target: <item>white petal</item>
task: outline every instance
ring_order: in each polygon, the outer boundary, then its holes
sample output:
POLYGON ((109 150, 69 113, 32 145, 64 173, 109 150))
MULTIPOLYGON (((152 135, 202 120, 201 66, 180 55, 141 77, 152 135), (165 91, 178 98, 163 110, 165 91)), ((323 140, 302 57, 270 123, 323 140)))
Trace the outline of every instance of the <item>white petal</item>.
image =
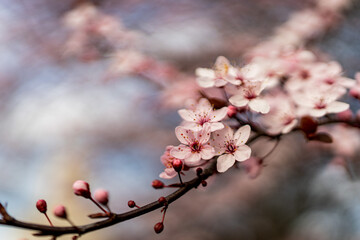
POLYGON ((341 102, 336 101, 334 102, 333 102, 329 104, 328 105, 326 109, 328 113, 337 113, 347 110, 349 108, 349 104, 341 102))
POLYGON ((191 130, 187 129, 186 129, 183 127, 179 126, 175 128, 175 133, 177 137, 180 142, 187 145, 192 142, 192 141, 194 138, 193 132, 191 130))
POLYGON ((190 153, 191 155, 191 149, 189 147, 182 145, 178 145, 180 146, 175 147, 170 151, 170 155, 171 155, 176 158, 183 159, 184 159, 189 156, 190 153))
POLYGON ((251 154, 251 149, 250 147, 246 145, 243 145, 238 147, 234 154, 236 160, 239 161, 244 161, 250 158, 251 154))
POLYGON ((195 71, 196 76, 200 77, 209 78, 215 78, 215 74, 213 70, 212 69, 204 68, 197 68, 195 71))
POLYGON ((184 160, 185 164, 190 166, 196 164, 200 162, 201 158, 201 157, 200 153, 194 152, 196 153, 191 152, 188 157, 187 156, 184 160))
POLYGON ((234 165, 235 161, 235 157, 231 154, 226 154, 219 156, 217 160, 217 171, 220 172, 224 172, 234 165))
POLYGON ((213 132, 224 128, 224 124, 223 124, 219 122, 215 123, 210 123, 211 129, 210 127, 211 132, 213 132))
POLYGON ((326 113, 326 109, 310 109, 309 114, 314 117, 321 117, 325 115, 326 113))
POLYGON ((193 111, 184 109, 180 109, 179 111, 178 109, 178 114, 185 120, 191 122, 195 122, 197 119, 195 113, 193 111))
POLYGON ((228 108, 226 107, 224 107, 218 110, 213 111, 209 116, 210 118, 210 122, 216 122, 220 121, 225 118, 226 114, 227 116, 227 112, 228 108))
POLYGON ((249 100, 244 98, 242 95, 236 95, 232 96, 229 100, 229 102, 235 106, 240 107, 246 106, 249 102, 249 100))
POLYGON ((199 124, 194 122, 184 122, 183 124, 182 122, 182 127, 185 129, 191 130, 192 131, 197 132, 201 130, 202 130, 203 127, 199 124))
POLYGON ((295 127, 298 122, 297 118, 296 120, 295 118, 291 123, 287 124, 282 130, 283 135, 284 134, 288 133, 295 127))
POLYGON ((269 112, 270 111, 270 107, 266 100, 260 99, 252 99, 249 103, 249 105, 250 109, 256 112, 261 112, 259 113, 265 114, 269 112))
POLYGON ((210 138, 211 131, 211 127, 210 123, 205 123, 203 126, 202 130, 198 132, 196 132, 194 133, 196 138, 200 144, 204 144, 208 142, 210 138))
POLYGON ((215 150, 212 146, 208 145, 204 145, 200 153, 202 158, 202 159, 207 160, 208 160, 215 156, 215 150))
POLYGON ((236 131, 234 135, 234 138, 236 145, 244 145, 248 139, 250 135, 251 131, 251 129, 249 125, 244 125, 246 126, 243 126, 236 131))
POLYGON ((196 80, 199 86, 205 88, 209 88, 214 86, 215 82, 213 78, 199 77, 197 78, 196 79, 196 80))

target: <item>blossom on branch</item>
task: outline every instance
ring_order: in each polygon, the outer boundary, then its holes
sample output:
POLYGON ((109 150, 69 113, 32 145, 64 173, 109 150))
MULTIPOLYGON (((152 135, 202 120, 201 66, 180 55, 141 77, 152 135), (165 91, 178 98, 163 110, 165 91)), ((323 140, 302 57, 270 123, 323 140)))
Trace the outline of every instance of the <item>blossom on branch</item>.
POLYGON ((202 98, 196 106, 194 110, 190 110, 182 109, 178 111, 179 115, 186 121, 183 123, 183 127, 194 131, 200 131, 203 127, 205 123, 209 123, 211 132, 218 130, 223 128, 224 126, 220 121, 226 117, 227 113, 227 107, 224 107, 218 110, 214 110, 213 107, 207 99, 202 98))
POLYGON ((210 138, 211 128, 210 123, 205 123, 202 130, 198 131, 193 131, 180 126, 176 127, 175 132, 178 139, 182 144, 178 146, 173 148, 170 153, 174 158, 184 159, 185 165, 191 166, 195 166, 201 164, 201 160, 208 160, 215 156, 215 150, 208 142, 210 138))
POLYGON ((251 129, 249 125, 245 125, 240 128, 234 133, 232 129, 229 126, 225 125, 225 128, 214 133, 212 139, 212 144, 214 147, 217 155, 222 155, 217 158, 217 172, 224 172, 234 165, 235 161, 244 161, 250 158, 251 154, 251 148, 245 144, 249 137, 251 132, 251 129))

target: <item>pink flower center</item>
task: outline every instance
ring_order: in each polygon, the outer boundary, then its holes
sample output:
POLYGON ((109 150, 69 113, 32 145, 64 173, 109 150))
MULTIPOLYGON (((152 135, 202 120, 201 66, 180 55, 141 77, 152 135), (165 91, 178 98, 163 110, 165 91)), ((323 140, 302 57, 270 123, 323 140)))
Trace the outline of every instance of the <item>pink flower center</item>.
POLYGON ((303 70, 300 72, 300 76, 303 80, 307 80, 310 76, 310 75, 309 71, 305 70, 303 70))
POLYGON ((193 153, 198 152, 200 152, 202 148, 202 145, 198 143, 200 142, 197 141, 193 142, 190 146, 191 150, 193 153))
POLYGON ((315 106, 316 109, 322 109, 326 108, 327 104, 326 106, 326 103, 325 103, 323 98, 322 97, 319 101, 319 102, 316 103, 315 106))
POLYGON ((237 150, 237 146, 235 145, 233 141, 228 141, 226 144, 226 152, 230 154, 232 154, 237 150))
POLYGON ((254 90, 253 88, 250 88, 246 89, 244 93, 244 97, 249 100, 253 99, 257 97, 257 95, 254 90))
POLYGON ((332 78, 327 78, 323 81, 327 84, 332 85, 335 83, 335 80, 332 78))

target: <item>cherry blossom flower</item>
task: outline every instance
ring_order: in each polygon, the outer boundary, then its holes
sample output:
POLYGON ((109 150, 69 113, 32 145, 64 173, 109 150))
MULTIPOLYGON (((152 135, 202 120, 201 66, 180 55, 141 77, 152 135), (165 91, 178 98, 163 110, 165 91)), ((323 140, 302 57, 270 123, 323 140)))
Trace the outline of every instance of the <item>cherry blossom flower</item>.
POLYGON ((176 127, 175 132, 177 137, 182 144, 178 146, 173 148, 170 153, 174 158, 184 159, 184 163, 189 166, 195 166, 201 164, 201 159, 208 160, 215 156, 215 151, 213 147, 208 143, 210 136, 211 131, 210 123, 205 123, 202 130, 196 132, 185 128, 181 126, 176 127))
POLYGON ((202 68, 197 68, 196 71, 197 78, 197 82, 200 86, 204 88, 214 87, 221 87, 227 84, 228 82, 233 84, 238 85, 242 82, 233 76, 229 74, 234 71, 230 70, 234 68, 225 57, 221 56, 219 56, 216 60, 215 64, 213 68, 214 69, 202 68))
POLYGON ((175 146, 170 145, 168 146, 167 146, 165 151, 163 155, 161 157, 161 161, 165 167, 165 168, 164 172, 160 173, 159 177, 163 178, 164 179, 170 179, 174 177, 178 174, 173 167, 172 163, 174 159, 177 159, 171 155, 170 152, 174 147, 175 146))
POLYGON ((350 89, 349 94, 353 97, 360 100, 360 72, 359 72, 357 73, 356 73, 355 77, 356 81, 356 85, 355 85, 350 89))
POLYGON ((211 132, 218 130, 223 128, 224 126, 220 121, 226 117, 227 113, 227 107, 224 107, 218 110, 213 110, 213 108, 208 100, 203 97, 195 107, 191 110, 182 109, 178 111, 179 115, 186 121, 183 123, 183 127, 194 131, 200 131, 203 127, 205 123, 209 123, 211 132))
POLYGON ((250 109, 256 112, 260 112, 260 113, 264 114, 269 112, 270 108, 269 104, 263 99, 259 97, 260 93, 261 93, 265 86, 263 81, 250 81, 248 82, 247 82, 239 88, 238 93, 230 98, 229 102, 235 106, 240 107, 249 106, 250 109))
POLYGON ((244 161, 250 158, 251 152, 251 148, 245 144, 248 139, 250 135, 251 129, 249 125, 245 125, 240 128, 234 133, 232 129, 229 126, 225 125, 225 128, 214 133, 212 139, 212 144, 214 147, 217 155, 222 155, 217 158, 217 172, 224 172, 234 165, 235 161, 244 161))
POLYGON ((267 100, 270 104, 271 108, 269 113, 261 117, 261 122, 266 126, 269 133, 274 134, 282 133, 285 134, 291 131, 295 127, 298 122, 296 113, 296 109, 290 98, 284 94, 279 93, 276 95, 268 96, 267 100))
POLYGON ((335 101, 339 98, 345 93, 345 89, 334 87, 330 87, 318 86, 314 85, 313 87, 309 86, 305 90, 294 95, 293 99, 300 108, 298 113, 303 116, 308 114, 314 117, 321 117, 328 113, 338 113, 346 110, 349 108, 349 104, 343 102, 335 101))

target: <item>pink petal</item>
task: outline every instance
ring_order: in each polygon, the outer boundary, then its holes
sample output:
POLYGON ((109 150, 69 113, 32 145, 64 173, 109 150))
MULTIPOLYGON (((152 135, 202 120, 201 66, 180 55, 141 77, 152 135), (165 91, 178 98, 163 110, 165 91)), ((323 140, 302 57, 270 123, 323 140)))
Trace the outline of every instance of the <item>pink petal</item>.
POLYGON ((210 123, 210 131, 213 132, 224 128, 224 124, 220 123, 221 122, 218 122, 214 123, 210 123))
POLYGON ((244 161, 250 158, 251 154, 251 149, 250 147, 246 145, 241 145, 243 146, 238 146, 238 147, 234 154, 236 160, 239 161, 244 161))
POLYGON ((197 118, 194 112, 190 110, 183 109, 179 109, 181 110, 178 110, 178 113, 181 117, 182 118, 187 121, 191 122, 195 122, 197 119, 197 118))
POLYGON ((194 152, 196 153, 191 152, 190 153, 184 160, 185 164, 190 166, 193 165, 198 164, 200 162, 201 158, 201 157, 200 153, 194 152))
POLYGON ((209 116, 210 118, 210 122, 217 122, 222 120, 226 117, 228 108, 226 107, 224 107, 218 110, 213 111, 209 116))
POLYGON ((282 129, 282 133, 284 134, 288 133, 295 127, 298 122, 298 120, 296 119, 292 120, 294 121, 290 121, 292 122, 288 124, 282 129))
POLYGON ((202 159, 206 160, 210 159, 215 156, 215 150, 212 146, 208 145, 204 145, 200 153, 202 158, 202 159))
POLYGON ((250 135, 251 131, 251 129, 249 125, 245 125, 240 128, 235 132, 234 139, 236 141, 236 145, 244 145, 248 139, 250 135))
POLYGON ((183 145, 179 145, 179 146, 173 148, 170 152, 170 153, 173 157, 181 159, 185 159, 187 157, 191 154, 191 149, 187 146, 183 145))
POLYGON ((249 100, 244 98, 242 95, 235 95, 233 96, 229 99, 229 101, 230 103, 235 106, 240 107, 246 106, 249 102, 249 100))
POLYGON ((228 170, 228 169, 234 165, 235 161, 235 157, 231 154, 226 154, 219 156, 217 160, 217 171, 220 172, 224 172, 228 170))
POLYGON ((188 145, 193 141, 194 137, 193 132, 190 130, 184 128, 180 126, 179 126, 175 128, 175 133, 179 141, 184 144, 188 145))
POLYGON ((211 134, 210 136, 211 131, 211 127, 210 123, 206 123, 203 125, 203 129, 201 131, 193 133, 195 134, 195 138, 197 139, 200 144, 204 144, 208 142, 210 138, 211 134))
POLYGON ((269 112, 270 111, 270 107, 266 100, 260 99, 252 99, 249 103, 249 105, 250 109, 256 112, 261 112, 259 113, 265 114, 269 112))
POLYGON ((329 104, 328 105, 326 109, 328 113, 337 113, 342 112, 348 109, 349 108, 349 104, 341 102, 340 102, 337 101, 333 102, 329 104))
POLYGON ((326 113, 326 109, 310 109, 309 114, 314 117, 321 117, 325 115, 326 113))

